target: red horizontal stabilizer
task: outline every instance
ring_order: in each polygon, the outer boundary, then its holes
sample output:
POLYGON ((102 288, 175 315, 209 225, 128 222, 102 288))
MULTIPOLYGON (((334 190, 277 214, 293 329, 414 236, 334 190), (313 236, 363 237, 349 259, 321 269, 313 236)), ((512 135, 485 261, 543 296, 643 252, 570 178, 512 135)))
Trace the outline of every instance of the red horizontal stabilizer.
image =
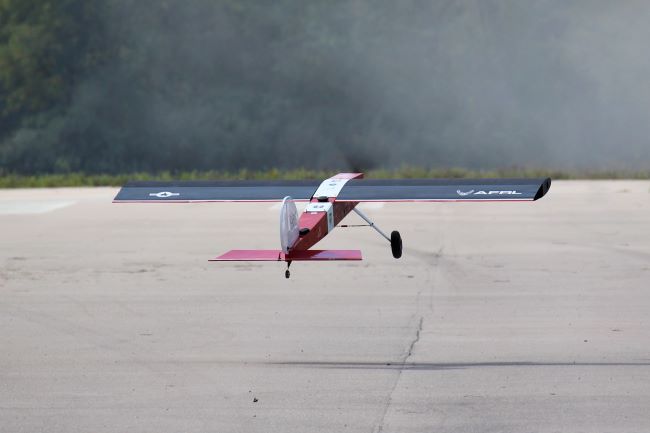
POLYGON ((280 250, 231 250, 218 257, 208 261, 319 261, 342 260, 362 260, 361 250, 314 250, 294 251, 287 255, 280 250))
POLYGON ((282 261, 284 255, 281 250, 231 250, 218 257, 209 260, 212 261, 282 261))
POLYGON ((311 260, 316 261, 339 260, 362 260, 362 255, 360 250, 304 250, 300 251, 294 251, 285 256, 284 261, 309 261, 311 260))

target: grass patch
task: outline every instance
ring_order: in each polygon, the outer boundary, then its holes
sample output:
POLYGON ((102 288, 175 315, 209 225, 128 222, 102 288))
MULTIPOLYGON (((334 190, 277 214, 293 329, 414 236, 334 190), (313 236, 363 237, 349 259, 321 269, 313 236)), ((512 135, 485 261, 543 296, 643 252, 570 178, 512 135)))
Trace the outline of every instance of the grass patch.
MULTIPOLYGON (((247 180, 308 179, 324 179, 337 172, 328 170, 312 170, 304 169, 282 170, 273 169, 262 171, 247 170, 233 171, 203 171, 144 173, 116 174, 87 174, 83 173, 43 174, 30 176, 13 174, 0 174, 0 188, 42 188, 65 187, 120 186, 131 180, 247 180)), ((555 180, 566 179, 650 179, 650 171, 590 170, 556 170, 513 168, 490 170, 472 170, 460 168, 435 168, 431 169, 412 167, 403 167, 398 169, 379 169, 366 171, 366 177, 375 179, 442 178, 467 178, 550 177, 555 180)))

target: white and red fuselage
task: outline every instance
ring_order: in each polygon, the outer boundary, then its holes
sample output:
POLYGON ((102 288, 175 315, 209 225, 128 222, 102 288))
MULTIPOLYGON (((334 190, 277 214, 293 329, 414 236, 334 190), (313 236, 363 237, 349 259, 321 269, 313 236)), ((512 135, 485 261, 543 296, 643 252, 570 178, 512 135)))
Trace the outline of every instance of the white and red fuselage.
POLYGON ((307 250, 313 246, 321 240, 331 231, 357 206, 358 202, 337 202, 336 197, 349 179, 359 178, 363 178, 363 173, 340 173, 333 177, 324 181, 319 187, 299 219, 298 225, 303 233, 308 232, 302 235, 290 249, 289 253, 307 250))
POLYGON ((326 236, 356 207, 359 202, 351 201, 337 202, 336 198, 348 180, 363 178, 363 173, 339 173, 321 183, 298 220, 297 225, 299 234, 291 244, 286 246, 286 251, 280 250, 232 250, 212 260, 215 261, 287 261, 285 262, 312 260, 362 260, 362 255, 360 250, 312 250, 311 248, 326 236))

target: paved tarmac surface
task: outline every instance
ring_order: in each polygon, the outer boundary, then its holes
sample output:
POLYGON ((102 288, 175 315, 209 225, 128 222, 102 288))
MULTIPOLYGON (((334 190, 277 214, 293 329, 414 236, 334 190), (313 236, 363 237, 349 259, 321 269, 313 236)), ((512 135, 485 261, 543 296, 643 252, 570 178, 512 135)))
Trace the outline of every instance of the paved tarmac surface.
POLYGON ((403 259, 393 260, 387 243, 368 228, 338 229, 323 242, 323 247, 363 249, 364 262, 293 264, 291 280, 284 280, 282 263, 207 263, 208 258, 233 248, 277 248, 278 208, 267 204, 110 204, 116 189, 0 190, 0 433, 39 432, 587 432, 650 432, 650 182, 555 182, 546 198, 534 203, 372 204, 365 208, 381 228, 401 230, 406 245, 403 259))

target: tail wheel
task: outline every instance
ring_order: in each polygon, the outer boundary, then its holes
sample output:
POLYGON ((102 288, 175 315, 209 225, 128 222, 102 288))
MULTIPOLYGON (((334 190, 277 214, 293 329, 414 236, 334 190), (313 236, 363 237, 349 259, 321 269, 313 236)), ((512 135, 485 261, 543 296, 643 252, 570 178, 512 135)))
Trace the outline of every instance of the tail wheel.
POLYGON ((292 262, 291 261, 287 261, 287 268, 285 272, 285 278, 288 279, 290 278, 290 271, 289 269, 292 262))
POLYGON ((400 233, 397 231, 392 231, 391 236, 391 246, 392 254, 395 259, 399 259, 402 255, 402 239, 400 233))

